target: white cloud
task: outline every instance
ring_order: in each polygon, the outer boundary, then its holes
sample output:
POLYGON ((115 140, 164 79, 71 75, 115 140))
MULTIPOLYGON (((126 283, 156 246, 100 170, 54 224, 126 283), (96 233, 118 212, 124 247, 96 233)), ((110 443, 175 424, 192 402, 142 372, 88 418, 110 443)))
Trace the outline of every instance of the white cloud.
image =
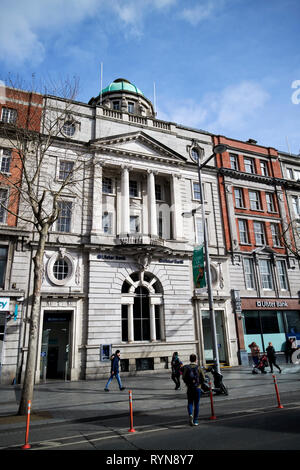
POLYGON ((184 8, 181 13, 181 18, 189 22, 192 26, 196 26, 201 22, 208 19, 208 18, 212 17, 224 7, 225 0, 202 0, 194 6, 190 8, 184 8))

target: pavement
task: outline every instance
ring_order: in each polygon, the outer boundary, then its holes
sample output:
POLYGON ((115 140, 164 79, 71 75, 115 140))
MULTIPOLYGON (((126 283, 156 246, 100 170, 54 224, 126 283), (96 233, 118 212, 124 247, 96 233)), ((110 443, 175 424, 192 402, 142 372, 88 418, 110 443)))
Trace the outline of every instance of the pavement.
MULTIPOLYGON (((111 381, 109 393, 103 390, 107 379, 87 381, 82 380, 74 382, 49 380, 45 383, 36 384, 31 407, 30 426, 67 423, 106 419, 116 416, 129 416, 129 390, 132 391, 133 413, 165 410, 180 407, 186 407, 186 386, 182 383, 181 390, 175 391, 173 382, 170 377, 170 371, 158 373, 150 373, 146 375, 126 376, 121 374, 123 384, 126 388, 122 391, 119 390, 116 380, 111 381)), ((229 396, 219 395, 214 397, 214 403, 225 400, 231 401, 233 412, 238 400, 244 398, 274 395, 274 404, 278 404, 273 374, 269 372, 265 374, 253 375, 250 367, 237 366, 237 367, 222 368, 223 380, 229 391, 229 396)), ((21 385, 0 385, 0 433, 19 428, 24 428, 26 421, 26 417, 17 415, 21 391, 21 385)), ((300 365, 288 364, 283 366, 281 375, 276 368, 274 373, 279 395, 292 391, 300 391, 300 365)))

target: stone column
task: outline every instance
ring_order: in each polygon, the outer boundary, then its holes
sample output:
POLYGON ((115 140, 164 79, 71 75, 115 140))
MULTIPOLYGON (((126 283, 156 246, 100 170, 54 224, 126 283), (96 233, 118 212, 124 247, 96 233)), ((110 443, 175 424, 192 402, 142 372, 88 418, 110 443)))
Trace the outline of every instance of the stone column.
POLYGON ((155 315, 155 306, 154 304, 150 304, 150 341, 156 341, 156 332, 155 315))
POLYGON ((129 166, 122 166, 121 181, 121 207, 118 209, 121 210, 121 233, 130 233, 130 220, 129 216, 130 212, 129 186, 129 166))
POLYGON ((102 233, 102 176, 102 172, 103 162, 94 162, 94 176, 93 180, 92 199, 93 203, 92 210, 92 226, 91 233, 102 233))
POLYGON ((171 179, 171 205, 172 227, 172 235, 174 240, 181 239, 183 238, 183 230, 182 211, 182 207, 180 189, 180 183, 181 175, 172 174, 171 179))
POLYGON ((149 222, 149 234, 157 236, 158 235, 157 224, 156 204, 155 189, 155 178, 154 173, 152 170, 148 170, 147 181, 148 204, 149 222))
POLYGON ((133 313, 133 303, 132 303, 128 305, 128 342, 131 343, 134 341, 134 332, 133 313))

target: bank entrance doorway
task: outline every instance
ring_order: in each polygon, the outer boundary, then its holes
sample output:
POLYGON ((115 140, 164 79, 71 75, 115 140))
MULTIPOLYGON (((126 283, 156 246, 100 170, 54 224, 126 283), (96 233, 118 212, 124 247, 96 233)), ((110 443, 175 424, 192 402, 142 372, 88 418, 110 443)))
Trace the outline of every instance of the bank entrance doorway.
POLYGON ((72 312, 51 311, 50 312, 44 311, 43 331, 41 353, 41 362, 40 366, 41 374, 41 379, 56 379, 67 380, 69 375, 69 361, 70 339, 70 324, 72 316, 72 312))
MULTIPOLYGON (((204 344, 204 348, 205 360, 207 364, 213 363, 213 345, 211 324, 209 311, 203 310, 205 311, 201 311, 202 325, 203 336, 204 344)), ((220 363, 227 363, 227 359, 225 337, 223 315, 223 310, 214 310, 216 327, 217 345, 218 346, 219 360, 220 363)))

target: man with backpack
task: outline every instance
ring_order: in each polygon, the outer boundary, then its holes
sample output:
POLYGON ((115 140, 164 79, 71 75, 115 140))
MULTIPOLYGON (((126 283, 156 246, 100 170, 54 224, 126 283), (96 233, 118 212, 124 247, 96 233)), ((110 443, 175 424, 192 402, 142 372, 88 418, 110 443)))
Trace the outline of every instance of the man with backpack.
POLYGON ((190 364, 184 366, 183 371, 183 380, 187 387, 187 393, 189 420, 191 426, 197 426, 198 424, 199 407, 201 392, 201 385, 204 381, 204 374, 202 370, 196 362, 196 355, 191 353, 190 358, 190 364))

